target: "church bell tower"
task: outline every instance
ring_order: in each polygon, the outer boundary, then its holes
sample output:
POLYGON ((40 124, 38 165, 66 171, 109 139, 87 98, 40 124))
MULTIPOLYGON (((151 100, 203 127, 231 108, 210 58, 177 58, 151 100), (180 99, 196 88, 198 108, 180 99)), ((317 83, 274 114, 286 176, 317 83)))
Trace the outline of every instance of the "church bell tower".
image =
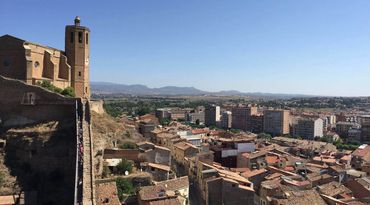
POLYGON ((80 17, 77 16, 74 21, 74 25, 67 25, 65 29, 65 52, 68 62, 71 67, 71 87, 73 87, 75 91, 76 97, 79 97, 89 99, 90 97, 89 71, 89 38, 90 32, 89 28, 81 26, 80 23, 81 22, 80 17))

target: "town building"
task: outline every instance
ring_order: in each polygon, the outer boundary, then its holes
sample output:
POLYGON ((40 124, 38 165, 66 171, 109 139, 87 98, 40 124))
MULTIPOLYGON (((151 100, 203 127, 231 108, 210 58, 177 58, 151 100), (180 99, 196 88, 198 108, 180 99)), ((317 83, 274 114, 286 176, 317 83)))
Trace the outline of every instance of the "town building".
POLYGON ((229 111, 225 111, 222 113, 221 120, 221 127, 225 129, 230 129, 232 126, 232 113, 229 111))
POLYGON ((220 107, 215 105, 211 105, 205 109, 205 125, 208 126, 216 126, 218 121, 220 121, 220 107))
POLYGON ((301 137, 305 139, 313 140, 313 139, 318 137, 319 138, 323 137, 323 120, 320 118, 315 119, 311 118, 300 118, 299 120, 298 118, 298 123, 293 125, 293 136, 301 137))
POLYGON ((189 200, 189 180, 187 176, 183 177, 165 181, 160 182, 152 186, 147 186, 141 187, 138 193, 138 205, 187 205, 189 200))
POLYGON ((73 25, 66 26, 65 31, 65 51, 23 40, 10 35, 5 35, 0 37, 0 75, 11 78, 23 81, 31 85, 36 85, 44 81, 50 82, 55 86, 61 89, 71 87, 74 89, 76 97, 86 98, 90 98, 89 71, 90 44, 89 39, 90 32, 89 28, 80 25, 80 18, 76 17, 73 25))
POLYGON ((290 110, 265 110, 264 113, 264 132, 268 133, 275 136, 278 135, 282 135, 289 134, 290 110))
POLYGON ((342 136, 344 137, 348 137, 348 131, 351 129, 360 129, 360 124, 352 122, 341 121, 336 123, 336 131, 342 138, 342 136))
POLYGON ((262 133, 264 129, 263 130, 264 122, 264 116, 262 115, 252 115, 251 117, 251 121, 250 126, 251 124, 250 130, 252 133, 256 133, 257 134, 262 133))
POLYGON ((364 115, 360 117, 361 130, 362 140, 364 142, 370 142, 370 115, 364 115))
POLYGON ((257 107, 251 107, 247 106, 245 107, 240 106, 236 107, 233 107, 232 110, 232 128, 235 129, 239 129, 245 131, 251 131, 251 116, 257 114, 257 107))

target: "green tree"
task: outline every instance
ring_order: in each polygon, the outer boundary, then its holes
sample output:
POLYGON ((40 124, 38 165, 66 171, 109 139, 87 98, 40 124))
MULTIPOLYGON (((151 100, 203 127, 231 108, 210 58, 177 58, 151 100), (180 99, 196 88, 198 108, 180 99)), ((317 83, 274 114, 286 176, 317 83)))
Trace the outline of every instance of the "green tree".
POLYGON ((116 166, 118 174, 124 174, 127 170, 130 174, 132 170, 132 163, 127 160, 128 159, 122 159, 122 161, 116 166))
POLYGON ((116 185, 118 193, 118 196, 121 202, 123 199, 123 194, 127 194, 131 195, 135 193, 135 189, 133 185, 129 180, 120 177, 116 178, 116 185))
POLYGON ((131 142, 128 142, 123 144, 119 147, 122 149, 136 149, 137 147, 135 143, 131 142))
POLYGON ((170 122, 170 120, 168 119, 161 119, 160 122, 160 124, 164 126, 169 124, 170 122))

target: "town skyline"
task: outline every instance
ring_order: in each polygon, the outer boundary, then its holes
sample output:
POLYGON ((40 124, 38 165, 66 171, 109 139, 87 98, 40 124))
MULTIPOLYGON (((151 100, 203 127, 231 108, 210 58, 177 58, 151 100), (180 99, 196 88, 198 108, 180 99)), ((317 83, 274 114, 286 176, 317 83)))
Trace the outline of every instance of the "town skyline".
POLYGON ((280 3, 265 1, 256 3, 237 1, 232 4, 211 1, 186 3, 165 1, 149 2, 117 2, 108 5, 79 2, 69 9, 71 2, 61 2, 58 7, 41 2, 23 2, 19 7, 20 12, 16 14, 7 8, 14 7, 17 1, 3 1, 0 16, 4 19, 9 19, 0 30, 1 35, 8 34, 37 43, 63 49, 63 30, 66 23, 77 15, 81 16, 83 24, 93 28, 91 39, 94 46, 91 55, 91 80, 127 84, 143 84, 150 87, 172 86, 193 87, 212 92, 223 90, 237 90, 243 92, 255 92, 301 94, 331 96, 369 96, 370 58, 370 27, 367 26, 370 16, 366 11, 370 6, 369 2, 359 1, 349 3, 344 1, 310 2, 295 2, 291 1, 280 3), (36 10, 42 5, 47 15, 58 14, 52 18, 46 18, 40 23, 37 16, 28 16, 26 10, 36 10), (23 19, 28 19, 26 26, 23 19))

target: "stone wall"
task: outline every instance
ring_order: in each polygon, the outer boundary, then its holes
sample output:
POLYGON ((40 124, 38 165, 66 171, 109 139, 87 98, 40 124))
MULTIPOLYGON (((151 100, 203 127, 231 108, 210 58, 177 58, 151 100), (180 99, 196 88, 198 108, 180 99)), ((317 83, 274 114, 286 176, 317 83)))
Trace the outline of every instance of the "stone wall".
POLYGON ((75 171, 76 143, 76 103, 80 100, 76 98, 68 98, 58 94, 49 91, 37 86, 29 85, 22 81, 6 78, 0 75, 0 138, 7 139, 6 152, 6 165, 17 178, 17 182, 21 185, 22 189, 28 191, 37 191, 38 200, 39 204, 69 204, 73 203, 75 171))
POLYGON ((104 102, 101 100, 97 100, 95 101, 90 101, 90 109, 95 112, 99 114, 104 114, 105 112, 104 108, 103 107, 104 102))
POLYGON ((50 121, 57 121, 67 119, 71 119, 75 120, 76 98, 67 98, 61 95, 49 91, 37 86, 29 85, 21 81, 7 78, 0 76, 0 112, 1 126, 4 128, 8 128, 16 126, 21 126, 29 124, 33 124, 50 121))

